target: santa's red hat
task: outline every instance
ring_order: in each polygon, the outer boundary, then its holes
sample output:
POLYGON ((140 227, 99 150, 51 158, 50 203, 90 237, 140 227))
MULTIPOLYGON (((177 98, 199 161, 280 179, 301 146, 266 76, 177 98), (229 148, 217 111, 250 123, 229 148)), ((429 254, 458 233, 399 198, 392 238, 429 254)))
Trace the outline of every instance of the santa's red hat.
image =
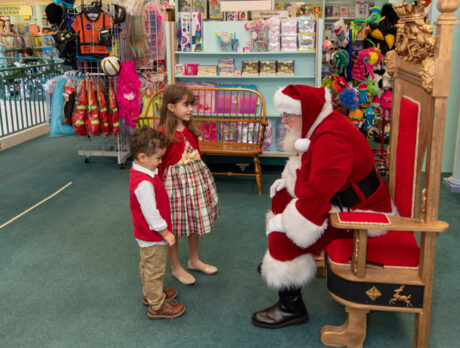
POLYGON ((274 102, 276 110, 280 113, 286 113, 302 116, 302 123, 301 138, 296 141, 295 147, 298 152, 307 152, 310 142, 310 138, 316 128, 332 111, 331 95, 328 89, 323 87, 317 88, 305 85, 288 85, 277 90, 274 95, 274 102))

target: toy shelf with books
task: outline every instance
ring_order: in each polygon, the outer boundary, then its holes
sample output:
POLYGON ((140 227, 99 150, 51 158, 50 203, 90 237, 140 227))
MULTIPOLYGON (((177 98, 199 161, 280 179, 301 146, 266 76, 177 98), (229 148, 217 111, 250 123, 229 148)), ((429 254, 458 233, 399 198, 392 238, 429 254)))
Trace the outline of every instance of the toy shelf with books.
POLYGON ((319 87, 321 79, 321 53, 322 31, 317 29, 323 26, 322 20, 314 21, 315 33, 313 47, 307 51, 249 52, 239 50, 235 52, 223 51, 231 48, 222 48, 217 36, 221 33, 231 33, 232 38, 236 38, 242 48, 246 42, 251 42, 251 33, 245 30, 245 21, 203 21, 201 30, 202 42, 201 52, 185 52, 178 50, 177 39, 177 28, 175 24, 170 24, 167 35, 168 41, 168 75, 169 83, 212 83, 218 86, 228 84, 249 88, 255 88, 264 96, 266 104, 266 113, 269 124, 266 136, 267 140, 263 156, 272 157, 287 157, 286 152, 281 151, 279 138, 283 136, 280 124, 280 116, 276 111, 273 102, 273 95, 278 88, 291 84, 305 84, 319 87), (270 62, 279 69, 286 61, 293 67, 293 74, 284 76, 277 75, 273 70, 269 76, 257 74, 250 76, 245 75, 243 66, 255 61, 258 66, 270 62), (234 69, 241 71, 241 75, 230 74, 220 75, 222 68, 218 71, 217 67, 221 60, 229 59, 234 65, 234 69), (211 71, 195 72, 190 76, 186 70, 178 74, 177 67, 191 66, 197 66, 212 67, 211 71))

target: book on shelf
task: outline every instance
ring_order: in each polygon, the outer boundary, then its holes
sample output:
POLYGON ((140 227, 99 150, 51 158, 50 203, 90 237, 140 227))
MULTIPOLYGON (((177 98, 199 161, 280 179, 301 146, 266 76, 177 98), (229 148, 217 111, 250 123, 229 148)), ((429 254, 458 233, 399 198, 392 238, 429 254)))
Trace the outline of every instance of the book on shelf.
POLYGON ((349 17, 349 6, 347 5, 344 5, 340 6, 340 17, 349 17))
POLYGON ((328 17, 332 17, 333 15, 333 6, 327 5, 329 6, 325 6, 325 15, 326 19, 328 17))
POLYGON ((355 4, 355 17, 358 18, 364 19, 368 17, 369 15, 369 3, 366 1, 356 1, 355 4))
POLYGON ((340 6, 338 5, 334 5, 333 8, 332 17, 340 17, 340 6))

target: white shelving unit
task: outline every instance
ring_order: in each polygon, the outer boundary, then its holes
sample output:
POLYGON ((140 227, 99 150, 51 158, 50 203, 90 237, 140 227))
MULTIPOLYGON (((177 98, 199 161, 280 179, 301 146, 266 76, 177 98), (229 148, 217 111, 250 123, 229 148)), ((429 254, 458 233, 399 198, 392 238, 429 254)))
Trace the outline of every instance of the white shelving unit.
POLYGON ((177 82, 204 82, 220 84, 239 84, 256 85, 258 90, 264 97, 266 102, 267 118, 271 119, 273 126, 272 135, 272 145, 270 151, 264 151, 264 157, 287 157, 288 153, 277 151, 275 136, 275 125, 280 116, 276 111, 272 99, 274 93, 278 88, 292 83, 319 86, 321 77, 321 53, 322 31, 318 29, 323 27, 323 20, 319 20, 317 24, 316 43, 316 51, 270 52, 221 52, 215 32, 235 32, 241 46, 250 40, 250 35, 244 28, 244 22, 238 21, 204 21, 203 26, 203 52, 181 52, 176 50, 175 37, 175 27, 170 26, 168 37, 170 43, 168 47, 168 57, 172 57, 168 61, 168 74, 170 83, 177 82), (234 58, 236 69, 241 70, 243 60, 294 60, 294 76, 178 76, 174 75, 174 64, 183 64, 218 65, 221 57, 234 58))

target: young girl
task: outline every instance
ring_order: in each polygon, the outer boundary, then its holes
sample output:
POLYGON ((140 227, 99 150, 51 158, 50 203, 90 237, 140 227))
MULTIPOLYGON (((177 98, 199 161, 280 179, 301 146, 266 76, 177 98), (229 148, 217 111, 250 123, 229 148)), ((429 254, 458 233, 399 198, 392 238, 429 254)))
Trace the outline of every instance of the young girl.
MULTIPOLYGON (((219 213, 220 208, 216 191, 216 187, 211 172, 201 159, 198 144, 198 137, 199 133, 192 122, 192 112, 195 99, 193 92, 185 86, 174 84, 168 86, 164 91, 160 117, 159 128, 166 136, 169 142, 166 152, 159 167, 159 175, 163 180, 170 199, 173 233, 177 236, 187 236, 189 252, 188 269, 200 271, 206 274, 214 274, 218 271, 216 267, 203 263, 199 258, 198 252, 199 236, 208 233, 215 228, 215 221, 219 213)), ((196 279, 181 266, 178 255, 178 244, 177 242, 168 250, 171 262, 172 274, 182 284, 190 285, 195 283, 196 279)))

